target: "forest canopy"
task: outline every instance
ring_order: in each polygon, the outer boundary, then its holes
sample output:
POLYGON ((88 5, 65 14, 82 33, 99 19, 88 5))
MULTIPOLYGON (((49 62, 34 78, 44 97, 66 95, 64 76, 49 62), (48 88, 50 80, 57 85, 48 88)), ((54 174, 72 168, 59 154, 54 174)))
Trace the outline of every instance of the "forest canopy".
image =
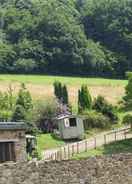
POLYGON ((130 0, 62 0, 1 0, 0 3, 0 73, 23 73, 46 74, 81 75, 94 76, 117 77, 124 77, 126 72, 132 70, 132 1, 130 0))

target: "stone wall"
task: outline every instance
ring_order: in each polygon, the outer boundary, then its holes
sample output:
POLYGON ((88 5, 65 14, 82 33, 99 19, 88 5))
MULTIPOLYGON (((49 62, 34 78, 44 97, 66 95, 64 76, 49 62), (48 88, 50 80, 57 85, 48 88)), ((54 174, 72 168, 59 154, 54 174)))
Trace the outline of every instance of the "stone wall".
POLYGON ((22 162, 27 160, 26 148, 26 144, 25 131, 21 130, 3 130, 1 131, 0 132, 0 142, 6 142, 11 141, 9 142, 14 142, 15 149, 15 153, 16 161, 20 161, 22 162))
POLYGON ((128 154, 126 155, 116 155, 109 157, 99 157, 78 161, 71 161, 51 162, 47 162, 47 163, 43 161, 38 162, 20 163, 11 163, 0 165, 0 184, 132 184, 132 154, 128 154))

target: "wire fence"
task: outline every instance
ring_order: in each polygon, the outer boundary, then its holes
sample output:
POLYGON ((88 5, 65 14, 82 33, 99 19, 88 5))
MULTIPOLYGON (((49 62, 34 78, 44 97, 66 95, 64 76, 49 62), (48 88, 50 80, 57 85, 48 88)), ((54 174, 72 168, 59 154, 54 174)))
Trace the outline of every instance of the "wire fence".
POLYGON ((44 154, 44 160, 50 161, 53 160, 59 161, 63 160, 67 160, 71 159, 74 155, 84 152, 87 152, 88 150, 95 149, 103 145, 109 144, 109 143, 121 140, 126 140, 124 139, 132 138, 132 134, 128 132, 130 132, 130 128, 127 128, 118 130, 105 134, 103 134, 96 136, 96 137, 85 140, 79 142, 71 143, 52 151, 50 151, 46 154, 44 154))

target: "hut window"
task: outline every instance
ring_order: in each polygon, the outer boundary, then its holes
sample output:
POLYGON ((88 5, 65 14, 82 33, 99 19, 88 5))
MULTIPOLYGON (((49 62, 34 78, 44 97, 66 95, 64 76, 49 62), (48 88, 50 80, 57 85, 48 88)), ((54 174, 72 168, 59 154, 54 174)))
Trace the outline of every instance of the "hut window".
POLYGON ((68 118, 64 120, 65 124, 65 126, 67 129, 70 125, 69 124, 69 119, 68 118))
POLYGON ((70 127, 76 127, 77 126, 76 119, 77 118, 71 118, 69 119, 70 127))

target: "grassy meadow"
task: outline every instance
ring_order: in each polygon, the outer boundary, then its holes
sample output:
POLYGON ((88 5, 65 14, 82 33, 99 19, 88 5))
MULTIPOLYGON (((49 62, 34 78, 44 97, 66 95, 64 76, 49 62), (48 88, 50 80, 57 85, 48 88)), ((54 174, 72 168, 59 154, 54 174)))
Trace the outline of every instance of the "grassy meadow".
POLYGON ((18 89, 19 89, 20 83, 24 82, 31 93, 34 99, 41 99, 46 100, 54 97, 53 90, 53 84, 55 80, 61 81, 67 85, 69 91, 70 103, 72 103, 74 107, 76 107, 77 101, 78 90, 82 84, 87 84, 93 98, 97 96, 98 95, 102 95, 111 103, 115 104, 120 100, 124 93, 124 88, 127 83, 127 80, 104 79, 102 78, 93 78, 73 77, 65 77, 37 75, 0 75, 0 90, 5 92, 8 88, 9 84, 11 84, 14 91, 17 93, 18 89))
POLYGON ((53 137, 52 134, 39 134, 37 137, 37 142, 38 152, 40 156, 42 152, 43 151, 49 149, 53 149, 63 145, 65 144, 63 140, 60 140, 58 137, 58 139, 53 137))

